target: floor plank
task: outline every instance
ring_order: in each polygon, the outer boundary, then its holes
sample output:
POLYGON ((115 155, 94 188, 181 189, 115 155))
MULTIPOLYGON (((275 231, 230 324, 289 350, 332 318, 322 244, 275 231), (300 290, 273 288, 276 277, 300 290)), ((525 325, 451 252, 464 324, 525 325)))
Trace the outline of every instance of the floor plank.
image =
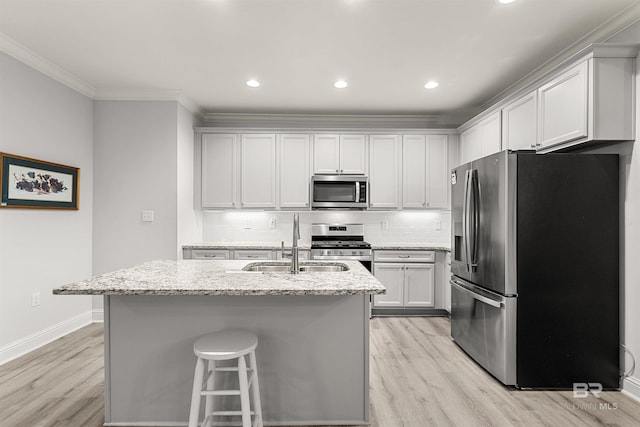
MULTIPOLYGON (((444 317, 374 318, 371 323, 371 427, 477 426, 640 426, 640 404, 619 392, 603 392, 599 398, 573 399, 571 391, 522 391, 503 386, 463 353, 452 341, 449 335, 449 320, 444 317)), ((103 422, 103 330, 101 324, 92 324, 35 351, 0 367, 0 427, 100 427, 103 422)))

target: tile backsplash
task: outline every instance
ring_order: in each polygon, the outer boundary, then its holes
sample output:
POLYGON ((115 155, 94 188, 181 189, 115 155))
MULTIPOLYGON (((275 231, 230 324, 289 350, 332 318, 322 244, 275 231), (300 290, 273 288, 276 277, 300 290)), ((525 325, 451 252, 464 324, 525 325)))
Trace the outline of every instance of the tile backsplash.
MULTIPOLYGON (((371 243, 388 243, 393 242, 414 243, 439 243, 447 246, 450 245, 450 230, 451 216, 450 211, 404 211, 391 212, 361 211, 300 211, 300 221, 301 243, 311 243, 311 223, 363 223, 365 227, 365 240, 371 243)), ((203 242, 283 242, 290 244, 292 237, 293 212, 273 211, 204 211, 203 216, 203 242)))

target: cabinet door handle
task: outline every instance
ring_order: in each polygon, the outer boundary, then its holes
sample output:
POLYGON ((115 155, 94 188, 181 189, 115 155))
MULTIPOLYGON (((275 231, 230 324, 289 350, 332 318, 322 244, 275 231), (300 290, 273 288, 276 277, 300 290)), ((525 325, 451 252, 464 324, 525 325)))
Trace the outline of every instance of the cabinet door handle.
POLYGON ((409 258, 412 256, 408 255, 398 255, 399 258, 409 258))

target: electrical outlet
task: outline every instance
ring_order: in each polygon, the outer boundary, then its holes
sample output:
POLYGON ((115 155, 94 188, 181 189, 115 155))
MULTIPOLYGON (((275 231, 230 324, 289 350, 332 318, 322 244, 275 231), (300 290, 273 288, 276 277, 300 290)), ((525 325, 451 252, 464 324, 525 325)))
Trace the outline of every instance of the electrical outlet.
POLYGON ((270 229, 276 229, 277 227, 277 220, 275 216, 272 216, 270 219, 270 229))
POLYGON ((384 220, 380 222, 380 226, 381 230, 388 230, 388 221, 384 220))
POLYGON ((40 305, 40 293, 38 292, 34 292, 36 293, 32 293, 31 298, 31 305, 32 307, 36 307, 40 305))
POLYGON ((442 227, 441 222, 440 220, 436 220, 435 223, 435 230, 441 230, 442 227))
POLYGON ((142 213, 142 221, 145 222, 153 222, 154 220, 154 211, 152 210, 143 210, 142 213))

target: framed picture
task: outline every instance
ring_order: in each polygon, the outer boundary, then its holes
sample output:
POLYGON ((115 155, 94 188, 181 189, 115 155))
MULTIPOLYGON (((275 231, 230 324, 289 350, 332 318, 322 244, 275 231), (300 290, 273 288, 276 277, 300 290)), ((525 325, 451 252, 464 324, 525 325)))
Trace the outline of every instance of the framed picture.
POLYGON ((30 208, 53 209, 79 209, 79 168, 67 166, 5 153, 0 153, 0 187, 1 193, 0 208, 30 208))

